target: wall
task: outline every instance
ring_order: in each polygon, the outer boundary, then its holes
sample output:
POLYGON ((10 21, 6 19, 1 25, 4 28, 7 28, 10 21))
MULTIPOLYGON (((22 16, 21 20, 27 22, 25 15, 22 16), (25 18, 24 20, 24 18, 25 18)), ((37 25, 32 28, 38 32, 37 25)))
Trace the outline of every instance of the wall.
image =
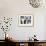
MULTIPOLYGON (((45 6, 39 8, 35 8, 31 7, 28 0, 0 0, 0 16, 7 16, 5 17, 9 16, 7 17, 13 17, 13 20, 12 25, 10 31, 8 31, 11 35, 12 33, 12 36, 16 38, 18 40, 26 40, 30 38, 28 37, 32 37, 35 33, 37 35, 37 39, 42 40, 46 40, 45 35, 46 34, 45 31, 46 27, 45 29, 45 18, 46 14, 45 11, 46 13, 46 8, 44 8, 45 6), (18 24, 18 15, 22 15, 23 14, 32 14, 34 17, 34 27, 19 27, 18 24)), ((2 39, 2 35, 0 38, 1 39, 2 39)), ((1 32, 2 32, 2 31, 1 30, 1 32)))

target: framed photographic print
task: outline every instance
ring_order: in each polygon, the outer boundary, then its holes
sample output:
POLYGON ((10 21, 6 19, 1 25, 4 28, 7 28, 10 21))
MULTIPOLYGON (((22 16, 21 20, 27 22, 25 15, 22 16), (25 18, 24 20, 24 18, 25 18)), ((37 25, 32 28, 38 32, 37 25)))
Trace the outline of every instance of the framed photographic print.
POLYGON ((33 26, 33 18, 34 20, 33 16, 34 15, 19 15, 19 26, 33 26))

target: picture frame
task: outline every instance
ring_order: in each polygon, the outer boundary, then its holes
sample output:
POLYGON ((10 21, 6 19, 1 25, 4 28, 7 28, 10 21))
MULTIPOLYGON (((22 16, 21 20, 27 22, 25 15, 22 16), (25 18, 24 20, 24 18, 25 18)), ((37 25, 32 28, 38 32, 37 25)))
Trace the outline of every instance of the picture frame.
POLYGON ((18 18, 19 26, 33 26, 34 24, 34 19, 33 15, 19 15, 19 20, 18 18))

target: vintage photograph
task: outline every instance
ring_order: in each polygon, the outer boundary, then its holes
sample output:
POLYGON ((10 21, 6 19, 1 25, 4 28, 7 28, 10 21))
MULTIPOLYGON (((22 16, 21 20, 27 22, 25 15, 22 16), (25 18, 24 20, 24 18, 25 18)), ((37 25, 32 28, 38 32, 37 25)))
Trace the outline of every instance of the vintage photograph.
POLYGON ((19 26, 33 26, 33 16, 31 15, 20 15, 19 18, 19 26))

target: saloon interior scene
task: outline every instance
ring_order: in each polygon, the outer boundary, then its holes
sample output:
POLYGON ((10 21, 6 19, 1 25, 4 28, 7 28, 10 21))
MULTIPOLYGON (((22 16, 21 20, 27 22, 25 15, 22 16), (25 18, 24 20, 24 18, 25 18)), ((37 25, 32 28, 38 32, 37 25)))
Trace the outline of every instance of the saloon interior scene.
POLYGON ((0 46, 46 46, 46 0, 0 0, 0 46))

